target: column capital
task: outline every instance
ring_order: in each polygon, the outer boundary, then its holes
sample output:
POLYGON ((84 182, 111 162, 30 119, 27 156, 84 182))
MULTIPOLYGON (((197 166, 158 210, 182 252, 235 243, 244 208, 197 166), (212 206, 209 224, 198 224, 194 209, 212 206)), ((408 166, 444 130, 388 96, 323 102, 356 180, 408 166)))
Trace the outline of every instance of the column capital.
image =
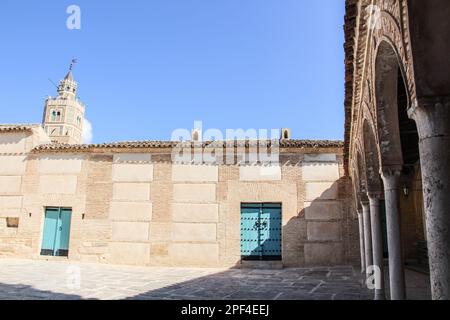
POLYGON ((389 166, 383 166, 380 170, 380 174, 383 181, 385 191, 388 190, 395 190, 399 188, 400 181, 400 177, 402 172, 402 166, 400 165, 393 165, 389 166))
POLYGON ((359 195, 360 201, 363 207, 365 205, 363 204, 368 204, 369 202, 369 200, 367 196, 367 193, 365 193, 361 192, 359 195))
POLYGON ((380 174, 382 177, 398 176, 399 178, 402 172, 403 168, 403 166, 401 165, 390 165, 388 166, 384 166, 380 168, 380 174))
POLYGON ((368 192, 367 195, 369 199, 369 201, 372 200, 380 200, 382 198, 383 194, 381 191, 370 191, 372 192, 368 192))
POLYGON ((368 199, 367 200, 363 200, 362 199, 361 204, 363 208, 363 212, 365 210, 369 210, 370 203, 368 199))
POLYGON ((423 140, 430 138, 450 135, 450 128, 449 124, 450 120, 450 96, 434 96, 430 97, 420 97, 414 102, 408 111, 408 116, 416 122, 420 139, 423 140))

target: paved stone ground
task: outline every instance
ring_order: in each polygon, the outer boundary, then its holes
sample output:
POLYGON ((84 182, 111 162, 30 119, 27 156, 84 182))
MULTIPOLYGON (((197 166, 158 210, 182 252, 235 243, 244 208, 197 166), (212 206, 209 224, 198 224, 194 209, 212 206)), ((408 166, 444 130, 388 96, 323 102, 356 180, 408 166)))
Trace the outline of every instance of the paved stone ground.
POLYGON ((27 300, 64 300, 97 299, 110 300, 119 299, 158 300, 162 299, 177 300, 276 300, 352 300, 371 299, 372 294, 361 287, 359 272, 348 266, 275 270, 172 268, 151 268, 75 263, 55 261, 0 259, 0 299, 27 300), (76 279, 80 279, 79 286, 76 279))
POLYGON ((138 299, 142 300, 149 299, 229 299, 236 300, 283 299, 307 300, 356 299, 369 299, 370 295, 360 287, 359 276, 352 267, 314 268, 274 270, 224 269, 166 268, 147 268, 47 261, 11 260, 0 260, 0 299, 138 299), (81 275, 79 288, 77 288, 77 269, 81 275))

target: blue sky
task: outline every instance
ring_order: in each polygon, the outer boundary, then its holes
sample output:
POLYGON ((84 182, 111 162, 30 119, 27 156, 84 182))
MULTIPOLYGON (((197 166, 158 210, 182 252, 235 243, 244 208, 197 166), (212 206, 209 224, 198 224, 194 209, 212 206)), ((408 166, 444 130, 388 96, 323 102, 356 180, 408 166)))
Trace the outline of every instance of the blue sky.
POLYGON ((157 139, 170 139, 173 130, 180 128, 192 129, 195 120, 202 120, 204 129, 254 129, 291 128, 294 139, 342 139, 344 126, 344 70, 343 33, 344 1, 328 0, 103 0, 44 1, 2 0, 0 15, 0 123, 39 123, 42 118, 44 96, 55 95, 55 89, 48 79, 58 82, 65 74, 72 56, 80 60, 73 72, 79 84, 79 96, 87 105, 86 116, 93 125, 94 142, 157 139), (67 6, 75 4, 81 7, 82 30, 66 29, 67 6))

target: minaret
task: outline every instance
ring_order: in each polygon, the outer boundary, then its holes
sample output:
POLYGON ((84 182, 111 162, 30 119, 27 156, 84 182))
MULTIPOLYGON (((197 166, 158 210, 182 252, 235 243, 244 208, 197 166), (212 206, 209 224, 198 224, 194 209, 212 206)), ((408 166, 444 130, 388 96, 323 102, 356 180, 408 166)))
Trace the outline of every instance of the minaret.
POLYGON ((57 92, 57 98, 49 97, 45 103, 43 126, 45 131, 54 143, 71 144, 82 144, 82 137, 85 107, 77 97, 77 83, 74 81, 72 72, 74 63, 77 61, 73 59, 65 79, 61 80, 57 92))

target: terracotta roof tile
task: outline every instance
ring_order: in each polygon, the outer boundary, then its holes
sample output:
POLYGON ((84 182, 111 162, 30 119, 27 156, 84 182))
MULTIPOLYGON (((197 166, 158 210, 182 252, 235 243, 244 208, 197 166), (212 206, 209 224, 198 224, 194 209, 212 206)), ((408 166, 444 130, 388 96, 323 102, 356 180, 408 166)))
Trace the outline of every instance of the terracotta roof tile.
MULTIPOLYGON (((36 147, 33 151, 36 152, 43 152, 47 151, 66 152, 70 151, 75 152, 87 152, 96 149, 113 149, 136 148, 162 148, 187 147, 194 147, 196 144, 192 142, 185 142, 181 143, 174 141, 130 141, 128 142, 119 142, 99 144, 92 144, 88 145, 84 144, 79 145, 59 144, 49 144, 36 147)), ((311 148, 315 149, 324 148, 341 148, 344 146, 343 141, 319 140, 281 140, 278 147, 285 148, 311 148)), ((256 143, 259 141, 215 141, 201 143, 201 147, 205 148, 222 147, 229 146, 229 143, 233 143, 236 146, 244 146, 248 147, 251 143, 256 143)), ((272 146, 273 141, 267 141, 267 146, 272 146)))
POLYGON ((0 133, 9 132, 17 132, 30 131, 35 128, 40 127, 40 125, 38 124, 0 124, 0 133))

